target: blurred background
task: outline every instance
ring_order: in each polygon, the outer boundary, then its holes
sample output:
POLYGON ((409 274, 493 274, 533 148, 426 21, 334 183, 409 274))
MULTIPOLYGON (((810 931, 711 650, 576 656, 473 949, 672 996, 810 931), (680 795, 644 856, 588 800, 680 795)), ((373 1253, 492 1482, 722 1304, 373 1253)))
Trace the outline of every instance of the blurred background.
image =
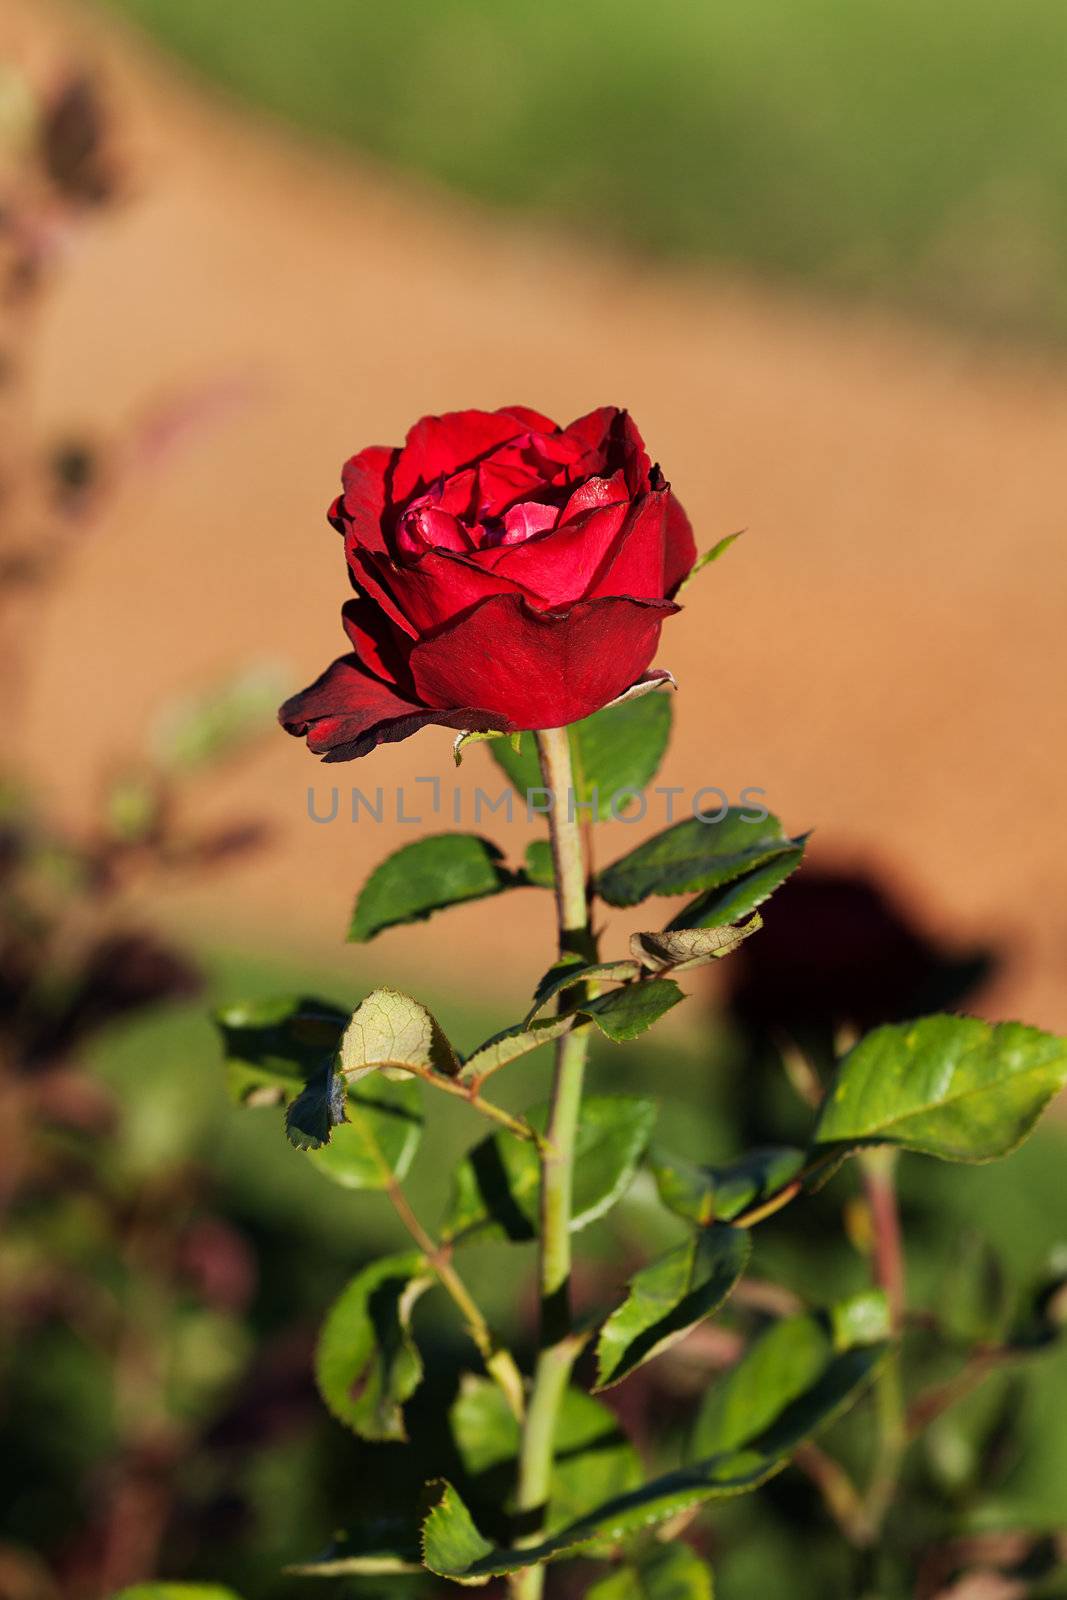
MULTIPOLYGON (((418 831, 396 821, 395 789, 439 773, 446 793, 501 781, 479 749, 455 773, 447 731, 431 730, 353 767, 323 768, 268 724, 273 705, 341 652, 342 558, 324 515, 345 457, 369 442, 396 442, 420 413, 525 402, 565 421, 601 403, 627 405, 693 519, 699 546, 747 529, 666 632, 660 658, 680 682, 665 782, 761 789, 791 832, 813 828, 814 910, 862 959, 906 974, 870 1015, 892 1015, 924 974, 953 972, 971 1010, 1067 1027, 1067 854, 1062 846, 1063 696, 1067 672, 1067 21, 1057 0, 852 4, 845 0, 498 5, 486 0, 227 0, 6 0, 0 23, 0 684, 6 731, 0 776, 2 1195, 10 1219, 0 1263, 7 1429, 0 1595, 87 1600, 149 1575, 224 1577, 253 1599, 292 1592, 278 1567, 321 1546, 374 1466, 318 1412, 306 1371, 316 1321, 350 1270, 395 1235, 377 1199, 320 1191, 269 1117, 227 1109, 209 1007, 242 996, 305 988, 351 1004, 384 975, 436 1007, 461 1047, 519 1015, 552 940, 547 895, 390 933, 369 949, 343 945, 354 892, 374 863, 418 831), (351 785, 385 791, 385 823, 346 820, 351 785), (338 821, 309 821, 308 790, 322 814, 340 785, 338 821)), ((654 1070, 694 1157, 780 1133, 783 1112, 765 1074, 767 1016, 726 975, 664 1025, 671 1052, 627 1057, 633 1083, 654 1070)), ((1033 1272, 1062 1232, 1063 1137, 1055 1128, 991 1171, 909 1175, 920 1281, 932 1283, 967 1229, 1033 1272)), ((916 1480, 991 1526, 1047 1525, 1067 1500, 1065 1445, 1037 1426, 1067 1399, 1059 1356, 1010 1416, 1028 1434, 1000 1448, 991 1486, 985 1448, 1002 1415, 971 1417, 916 1480)), ((815 1594, 834 1591, 801 1534, 811 1508, 780 1493, 755 1555, 740 1508, 725 1516, 715 1555, 726 1600, 765 1591, 803 1552, 815 1594)), ((469 1126, 450 1115, 431 1131, 438 1169, 469 1126)), ((604 826, 605 856, 636 843, 641 826, 604 826)), ((544 1083, 540 1062, 513 1089, 520 1105, 544 1083)), ((492 827, 516 856, 533 828, 492 827)), ((442 1196, 431 1175, 416 1192, 429 1213, 442 1196)), ((450 1323, 432 1331, 446 1354, 462 1342, 450 1323)), ((634 1211, 631 1247, 655 1225, 634 1211)))

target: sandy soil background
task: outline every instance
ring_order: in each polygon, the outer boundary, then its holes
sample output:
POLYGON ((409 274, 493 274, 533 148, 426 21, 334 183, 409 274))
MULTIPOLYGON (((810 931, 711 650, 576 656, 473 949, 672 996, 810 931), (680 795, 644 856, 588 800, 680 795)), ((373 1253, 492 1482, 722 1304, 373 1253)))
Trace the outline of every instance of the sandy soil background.
MULTIPOLYGON (((1067 672, 1067 374, 1034 358, 966 347, 914 326, 828 308, 744 285, 572 247, 305 145, 217 101, 109 22, 41 0, 7 0, 5 32, 25 59, 44 62, 60 40, 103 65, 124 125, 137 194, 87 234, 47 306, 35 403, 44 422, 121 427, 148 403, 214 382, 244 386, 244 400, 161 471, 127 486, 107 527, 82 549, 43 617, 18 742, 57 811, 81 815, 105 757, 135 747, 162 698, 252 658, 282 660, 299 687, 343 648, 337 610, 347 594, 338 539, 323 521, 343 457, 368 442, 396 440, 420 412, 521 401, 566 419, 605 401, 628 405, 690 512, 703 545, 740 526, 749 532, 694 588, 687 611, 667 627, 659 661, 677 674, 676 734, 665 782, 761 788, 791 829, 814 828, 823 859, 874 860, 945 934, 1005 943, 1010 961, 989 1008, 1049 1026, 1067 1026, 1067 857, 1063 845, 1063 701, 1067 672)), ((280 733, 202 795, 204 813, 260 815, 275 827, 274 848, 228 877, 172 896, 165 913, 220 936, 336 952, 356 884, 375 861, 418 830, 395 824, 314 826, 305 815, 309 784, 325 805, 332 783, 390 790, 437 771, 451 788, 493 775, 482 751, 455 777, 447 732, 431 731, 354 766, 324 769, 280 733)), ((387 967, 439 987, 472 963, 504 994, 527 991, 549 941, 547 898, 527 893, 390 936, 349 958, 353 984, 387 967)), ((605 828, 605 854, 628 848, 639 828, 605 828)))

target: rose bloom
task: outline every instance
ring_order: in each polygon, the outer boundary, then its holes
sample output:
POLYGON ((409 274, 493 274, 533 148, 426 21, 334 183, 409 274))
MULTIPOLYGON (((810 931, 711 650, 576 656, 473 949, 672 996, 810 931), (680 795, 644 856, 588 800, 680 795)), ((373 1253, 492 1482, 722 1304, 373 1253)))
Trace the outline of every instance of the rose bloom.
POLYGON ((328 513, 342 537, 355 596, 341 612, 352 650, 280 709, 280 722, 328 761, 350 760, 433 722, 461 730, 508 732, 566 725, 587 717, 640 681, 656 651, 662 621, 679 609, 672 598, 696 559, 689 521, 626 412, 606 406, 564 427, 525 407, 507 407, 494 412, 468 411, 422 418, 401 447, 368 447, 345 463, 342 493, 328 513))

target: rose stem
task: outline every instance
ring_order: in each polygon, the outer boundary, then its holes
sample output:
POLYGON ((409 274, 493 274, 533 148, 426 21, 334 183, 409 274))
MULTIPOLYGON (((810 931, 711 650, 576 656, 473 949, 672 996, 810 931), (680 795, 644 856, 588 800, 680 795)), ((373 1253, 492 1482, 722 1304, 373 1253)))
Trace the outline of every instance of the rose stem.
POLYGON ((521 1377, 510 1353, 496 1343, 480 1309, 452 1264, 449 1247, 437 1243, 420 1222, 396 1177, 390 1174, 386 1187, 386 1193, 395 1210, 431 1269, 462 1315, 469 1334, 480 1354, 488 1371, 502 1390, 514 1415, 521 1421, 525 1407, 521 1377))
MULTIPOLYGON (((541 1224, 539 1254, 541 1333, 520 1454, 517 1506, 523 1543, 536 1541, 550 1491, 554 1440, 560 1407, 580 1344, 572 1332, 570 1296, 571 1254, 570 1231, 574 1154, 589 1033, 584 1029, 565 1034, 558 1042, 549 1117, 541 1152, 541 1224)), ((595 941, 590 933, 585 860, 580 826, 577 822, 569 737, 565 727, 537 733, 543 782, 550 795, 549 821, 554 868, 560 955, 576 954, 588 961, 595 960, 595 941)), ((512 1591, 523 1600, 539 1600, 544 1582, 544 1567, 530 1567, 513 1576, 512 1591)), ((567 1004, 573 1003, 573 990, 567 992, 567 1004)))
MULTIPOLYGON (((876 1284, 886 1292, 890 1329, 895 1341, 900 1339, 905 1307, 905 1278, 903 1249, 895 1181, 896 1151, 888 1147, 861 1152, 860 1163, 873 1234, 873 1274, 876 1284)), ((879 1431, 879 1454, 866 1499, 866 1511, 871 1537, 876 1537, 895 1495, 907 1434, 898 1348, 893 1348, 887 1353, 876 1382, 876 1403, 879 1431)))

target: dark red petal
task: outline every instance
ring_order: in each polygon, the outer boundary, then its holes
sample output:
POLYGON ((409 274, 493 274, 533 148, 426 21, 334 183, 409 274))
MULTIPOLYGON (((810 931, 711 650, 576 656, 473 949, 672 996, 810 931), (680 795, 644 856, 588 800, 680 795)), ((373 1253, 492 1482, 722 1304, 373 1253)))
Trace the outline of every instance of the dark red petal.
POLYGON ((592 714, 627 689, 649 665, 656 650, 662 620, 677 609, 672 603, 614 599, 580 602, 565 612, 539 612, 515 597, 497 595, 420 642, 412 650, 410 664, 421 701, 443 707, 474 701, 487 712, 508 719, 518 730, 563 725, 592 714))
POLYGON ((306 736, 309 749, 331 763, 365 756, 379 744, 402 740, 429 723, 467 730, 510 729, 506 719, 476 709, 430 708, 412 703, 363 670, 353 655, 338 658, 313 684, 288 700, 279 710, 279 722, 294 736, 306 736))
POLYGON ((367 595, 382 608, 399 629, 414 638, 417 631, 400 604, 400 586, 402 575, 389 559, 366 551, 346 538, 346 552, 352 583, 356 590, 367 595))
POLYGON ((497 587, 502 579, 510 580, 539 598, 543 604, 557 607, 570 604, 584 597, 588 588, 610 553, 626 522, 628 507, 622 502, 593 510, 548 533, 536 536, 522 543, 479 554, 479 560, 491 559, 497 587))
POLYGON ((392 487, 393 504, 401 504, 417 491, 472 464, 495 449, 527 431, 527 425, 512 415, 469 410, 422 418, 409 432, 394 469, 392 487))
POLYGON ((429 632, 488 598, 504 591, 515 598, 525 597, 536 599, 535 593, 528 596, 520 584, 486 567, 483 563, 484 552, 477 552, 469 556, 434 549, 396 572, 395 589, 406 616, 418 634, 429 632))
POLYGON ((698 558, 693 532, 687 515, 676 497, 668 490, 666 495, 667 503, 664 574, 664 592, 671 598, 698 558))
POLYGON ((377 603, 365 595, 346 601, 342 609, 343 627, 362 666, 391 685, 410 686, 407 664, 411 646, 411 636, 397 629, 377 603))
POLYGON ((343 493, 330 509, 329 520, 349 539, 375 551, 384 552, 386 548, 382 528, 382 518, 389 496, 388 485, 398 451, 389 447, 371 446, 349 459, 342 469, 343 493))
POLYGON ((614 407, 604 407, 577 419, 565 431, 565 436, 581 447, 580 465, 570 468, 570 482, 577 482, 582 478, 592 476, 609 476, 617 470, 623 469, 630 494, 635 495, 648 490, 650 463, 641 436, 629 413, 614 407))
POLYGON ((588 598, 627 596, 639 599, 661 599, 665 596, 664 577, 664 558, 667 512, 664 495, 649 494, 640 498, 628 508, 620 535, 586 591, 588 598))

